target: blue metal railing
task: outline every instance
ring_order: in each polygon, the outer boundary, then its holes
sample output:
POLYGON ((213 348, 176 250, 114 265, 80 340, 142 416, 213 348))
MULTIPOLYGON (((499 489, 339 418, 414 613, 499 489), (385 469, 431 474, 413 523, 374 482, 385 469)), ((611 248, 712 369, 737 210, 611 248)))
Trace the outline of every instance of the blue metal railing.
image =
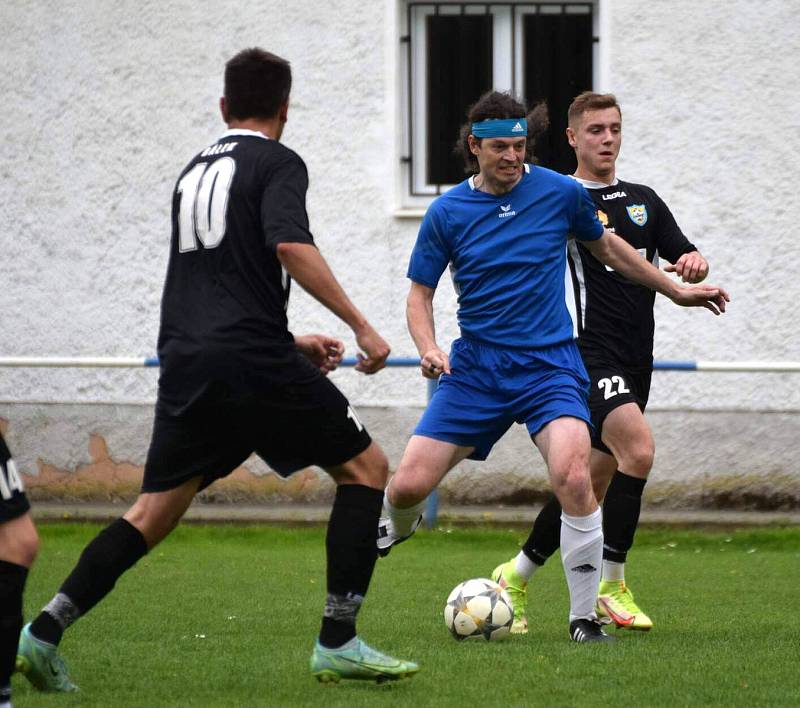
MULTIPOLYGON (((0 368, 7 367, 34 368, 38 367, 93 368, 123 368, 156 367, 160 364, 156 356, 136 357, 47 357, 25 356, 0 356, 0 368)), ((717 362, 698 360, 654 360, 654 369, 670 371, 733 372, 758 372, 763 373, 800 372, 800 361, 794 362, 761 361, 717 362)), ((415 367, 419 366, 419 359, 415 357, 395 357, 387 360, 386 366, 390 368, 415 367)), ((357 360, 351 356, 343 359, 342 366, 351 367, 356 365, 357 360)))

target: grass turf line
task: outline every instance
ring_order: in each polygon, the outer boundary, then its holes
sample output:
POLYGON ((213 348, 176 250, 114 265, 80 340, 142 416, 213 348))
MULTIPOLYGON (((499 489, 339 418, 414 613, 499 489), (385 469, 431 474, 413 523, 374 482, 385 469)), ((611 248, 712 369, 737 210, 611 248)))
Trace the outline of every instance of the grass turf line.
MULTIPOLYGON (((454 706, 477 705, 684 706, 695 705, 758 706, 796 705, 799 620, 794 609, 800 578, 800 529, 743 530, 725 533, 641 529, 629 558, 627 580, 656 626, 649 634, 618 631, 619 642, 604 646, 577 646, 567 639, 568 598, 559 559, 555 556, 533 579, 529 593, 530 634, 495 643, 453 641, 444 626, 441 612, 450 589, 465 578, 488 576, 495 565, 515 554, 524 538, 520 531, 453 528, 421 533, 380 561, 358 625, 361 635, 379 649, 420 662, 423 670, 413 680, 387 685, 353 682, 321 687, 310 677, 307 666, 325 595, 323 528, 189 526, 180 528, 121 579, 113 593, 67 633, 61 647, 81 692, 74 695, 37 694, 19 674, 14 677, 15 702, 21 706, 313 706, 454 706)), ((51 597, 99 525, 41 524, 42 550, 27 585, 26 611, 29 618, 51 597)))

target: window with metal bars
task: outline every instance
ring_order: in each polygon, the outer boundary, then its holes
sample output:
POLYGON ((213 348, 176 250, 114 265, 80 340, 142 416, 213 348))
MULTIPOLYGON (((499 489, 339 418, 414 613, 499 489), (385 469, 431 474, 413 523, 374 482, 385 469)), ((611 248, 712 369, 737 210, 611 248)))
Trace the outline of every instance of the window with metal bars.
POLYGON ((593 78, 596 11, 594 2, 546 3, 516 2, 497 3, 408 1, 406 5, 407 30, 402 36, 407 73, 405 104, 406 113, 403 158, 408 198, 420 204, 466 178, 462 160, 454 151, 460 127, 465 120, 467 108, 489 89, 509 90, 531 105, 543 99, 549 103, 550 130, 537 141, 536 152, 541 164, 562 172, 569 172, 575 169, 574 155, 565 138, 567 107, 578 93, 592 88, 593 78))

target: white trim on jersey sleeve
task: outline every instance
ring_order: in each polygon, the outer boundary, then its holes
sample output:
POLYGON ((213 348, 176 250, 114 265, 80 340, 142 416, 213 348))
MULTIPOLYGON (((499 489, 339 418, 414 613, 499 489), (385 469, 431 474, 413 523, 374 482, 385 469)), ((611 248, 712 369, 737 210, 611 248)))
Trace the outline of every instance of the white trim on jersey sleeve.
MULTIPOLYGON (((567 280, 566 287, 572 298, 572 313, 575 307, 574 294, 574 290, 571 275, 569 268, 569 260, 573 262, 579 291, 580 305, 581 330, 585 329, 586 313, 586 297, 587 295, 585 277, 582 260, 579 251, 576 239, 570 239, 567 246, 568 256, 567 272, 566 275, 567 280)), ((578 337, 577 322, 577 318, 573 315, 574 336, 578 337)))
POLYGON ((572 323, 573 335, 573 339, 578 338, 578 332, 576 306, 573 285, 568 262, 565 268, 565 303, 572 323))

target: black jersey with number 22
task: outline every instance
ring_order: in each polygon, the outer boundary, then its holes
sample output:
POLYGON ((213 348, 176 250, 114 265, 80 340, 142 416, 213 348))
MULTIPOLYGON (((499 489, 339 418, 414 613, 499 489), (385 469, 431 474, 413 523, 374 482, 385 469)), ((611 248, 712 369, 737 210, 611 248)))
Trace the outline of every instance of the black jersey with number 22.
MULTIPOLYGON (((600 262, 582 245, 572 239, 569 243, 569 266, 572 274, 578 320, 579 346, 585 362, 610 361, 633 366, 649 366, 652 362, 654 326, 653 309, 655 292, 630 281, 600 262)), ((683 234, 667 206, 653 190, 646 186, 622 181, 596 188, 595 183, 583 183, 596 205, 598 217, 605 227, 624 239, 645 258, 657 266, 661 256, 672 264, 684 254, 696 250, 683 234)))

